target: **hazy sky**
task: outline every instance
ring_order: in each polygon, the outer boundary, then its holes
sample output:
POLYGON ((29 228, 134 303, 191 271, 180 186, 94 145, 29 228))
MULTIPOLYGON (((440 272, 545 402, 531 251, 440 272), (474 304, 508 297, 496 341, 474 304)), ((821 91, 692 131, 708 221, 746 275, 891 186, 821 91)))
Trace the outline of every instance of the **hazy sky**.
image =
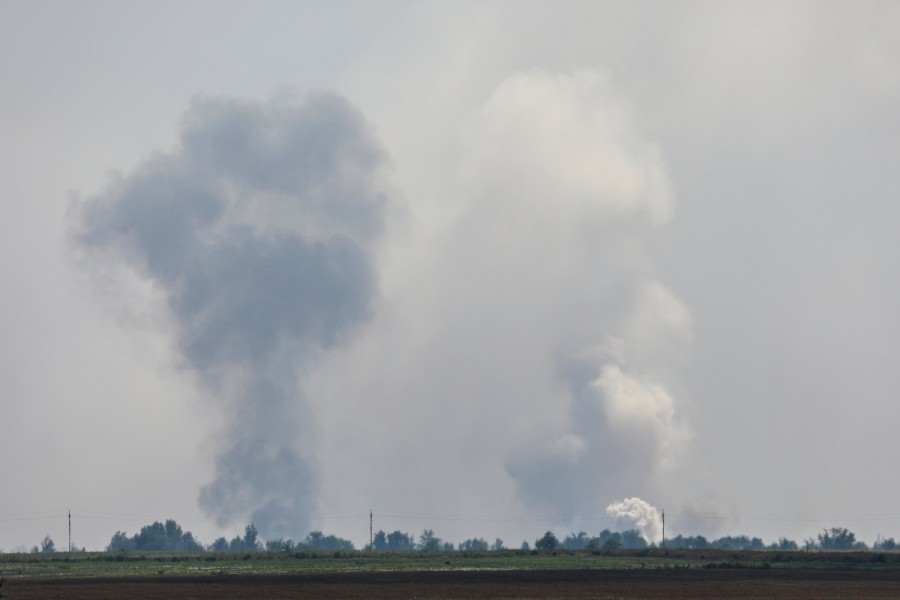
POLYGON ((73 543, 100 550, 118 528, 131 534, 154 520, 173 518, 203 541, 236 534, 252 519, 270 536, 303 537, 312 527, 365 543, 371 507, 377 529, 419 532, 426 527, 451 542, 479 536, 517 546, 551 528, 559 534, 617 526, 606 506, 636 496, 666 511, 667 533, 807 538, 830 526, 847 526, 865 541, 900 534, 895 452, 900 411, 900 243, 900 7, 895 3, 447 2, 1 2, 0 7, 0 199, 2 203, 0 323, 3 482, 0 497, 0 549, 37 545, 46 533, 65 546, 67 510, 73 514, 73 543))

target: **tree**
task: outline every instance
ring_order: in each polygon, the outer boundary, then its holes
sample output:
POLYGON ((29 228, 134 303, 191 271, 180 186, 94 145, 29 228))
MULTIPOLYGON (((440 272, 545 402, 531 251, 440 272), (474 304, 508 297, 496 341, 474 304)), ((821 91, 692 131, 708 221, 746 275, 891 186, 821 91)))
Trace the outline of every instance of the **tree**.
POLYGON ((321 541, 324 537, 324 534, 319 530, 314 530, 309 533, 306 538, 301 544, 305 546, 316 548, 320 545, 321 541))
POLYGON ((796 542, 785 537, 780 537, 777 542, 773 542, 770 546, 770 549, 777 550, 790 551, 794 551, 798 550, 798 545, 796 542))
POLYGON ((182 528, 174 520, 170 519, 165 522, 164 527, 165 534, 167 539, 172 540, 181 540, 183 533, 182 528))
POLYGON ((572 550, 578 550, 586 548, 589 542, 589 539, 586 532, 582 531, 577 534, 571 533, 565 537, 561 544, 561 548, 572 550))
POLYGON ((278 539, 266 540, 265 544, 265 548, 267 552, 273 552, 280 551, 284 550, 284 538, 276 538, 278 539))
POLYGON ((461 551, 484 551, 488 550, 489 546, 487 542, 482 538, 473 538, 463 542, 459 544, 458 549, 461 551))
POLYGON ((380 530, 373 536, 372 549, 379 551, 408 551, 413 550, 415 545, 412 536, 398 530, 388 534, 380 530))
POLYGON ((623 546, 622 534, 618 532, 613 532, 608 529, 604 529, 595 540, 591 540, 591 547, 595 549, 597 548, 605 550, 614 550, 623 546))
POLYGON ((502 539, 500 538, 496 538, 494 543, 493 544, 492 543, 491 550, 496 551, 500 551, 504 549, 504 544, 502 539))
POLYGON ((647 547, 648 543, 638 530, 634 529, 621 531, 622 547, 628 549, 642 549, 647 547))
POLYGON ((897 550, 897 543, 893 537, 889 538, 883 538, 879 535, 873 547, 874 549, 883 550, 897 550))
POLYGON ((421 535, 419 540, 418 549, 425 551, 437 551, 441 549, 442 544, 442 540, 434 535, 434 531, 426 528, 421 535))
POLYGON ((265 546, 267 551, 280 551, 289 552, 294 549, 294 543, 292 539, 285 540, 282 538, 271 540, 266 540, 265 546))
POLYGON ((246 551, 258 551, 260 547, 260 543, 258 539, 258 531, 252 523, 245 527, 245 535, 243 539, 244 549, 246 551))
POLYGON ((670 548, 706 549, 710 546, 709 541, 702 535, 685 537, 680 534, 679 535, 666 541, 666 546, 670 548))
POLYGON ((258 538, 258 531, 252 523, 245 527, 245 534, 243 538, 236 536, 228 543, 228 550, 232 552, 258 552, 261 548, 261 544, 258 538))
POLYGON ((387 535, 388 550, 397 551, 410 551, 414 549, 414 542, 413 537, 409 534, 404 533, 398 530, 397 530, 387 535))
POLYGON ((618 532, 614 532, 610 535, 606 536, 604 540, 601 542, 600 547, 603 550, 616 550, 622 547, 622 535, 618 532))
POLYGON ((373 550, 383 551, 387 550, 387 541, 385 532, 382 530, 380 530, 373 536, 372 547, 373 550))
POLYGON ((553 532, 547 531, 542 538, 535 541, 535 546, 538 550, 547 551, 551 551, 557 549, 559 546, 559 541, 553 532))
POLYGON ((196 540, 191 532, 186 532, 182 535, 181 542, 181 550, 189 552, 202 552, 204 549, 202 544, 197 540, 196 540))
POLYGON ((143 551, 164 551, 169 549, 166 544, 167 539, 165 526, 159 522, 155 522, 151 524, 143 527, 135 537, 135 549, 143 551))
POLYGON ((326 536, 320 531, 314 531, 309 533, 307 537, 301 544, 302 546, 309 547, 319 550, 338 551, 349 551, 354 550, 353 542, 331 535, 326 536))
POLYGON ((52 553, 56 552, 55 543, 49 535, 46 535, 44 539, 42 540, 40 548, 40 553, 52 553))
POLYGON ((134 548, 134 544, 133 540, 129 538, 125 532, 121 531, 117 531, 112 537, 110 543, 106 548, 107 551, 112 552, 123 552, 132 550, 134 548))
POLYGON ((228 551, 229 547, 229 541, 224 537, 218 537, 209 547, 209 551, 220 552, 224 552, 228 551))
POLYGON ((823 530, 823 533, 818 535, 818 545, 821 550, 852 550, 856 544, 855 534, 847 529, 838 527, 831 527, 833 528, 823 530))
POLYGON ((739 536, 724 536, 710 543, 711 547, 719 549, 732 550, 763 550, 765 546, 761 538, 755 537, 752 539, 745 535, 739 536))
POLYGON ((203 551, 203 547, 190 532, 184 532, 181 527, 173 520, 169 519, 164 523, 156 522, 142 527, 139 533, 129 539, 124 532, 118 531, 114 535, 106 549, 118 551, 138 550, 143 551, 177 551, 196 552, 203 551))

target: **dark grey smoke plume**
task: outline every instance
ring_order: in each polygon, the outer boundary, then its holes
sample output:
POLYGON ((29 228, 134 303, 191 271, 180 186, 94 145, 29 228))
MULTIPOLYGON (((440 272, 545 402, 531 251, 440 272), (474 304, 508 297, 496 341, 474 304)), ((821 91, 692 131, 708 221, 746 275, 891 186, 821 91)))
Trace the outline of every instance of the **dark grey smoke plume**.
POLYGON ((153 282, 165 297, 178 345, 186 365, 195 371, 225 415, 226 429, 215 462, 216 478, 202 489, 199 504, 222 524, 251 518, 264 536, 303 535, 318 493, 309 421, 301 381, 303 370, 319 352, 341 341, 366 317, 376 288, 371 252, 381 230, 385 201, 378 175, 385 156, 362 116, 341 97, 322 93, 302 99, 281 98, 262 104, 212 98, 194 102, 183 121, 180 149, 146 162, 81 208, 78 241, 94 260, 123 265, 153 282))

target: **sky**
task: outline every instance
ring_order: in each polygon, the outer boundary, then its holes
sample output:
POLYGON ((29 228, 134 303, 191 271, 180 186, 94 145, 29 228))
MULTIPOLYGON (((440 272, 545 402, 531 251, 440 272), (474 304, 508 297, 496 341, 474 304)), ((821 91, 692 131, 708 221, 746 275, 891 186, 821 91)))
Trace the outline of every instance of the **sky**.
POLYGON ((313 528, 366 544, 372 510, 375 530, 433 531, 447 541, 502 538, 509 547, 543 535, 640 525, 654 539, 659 527, 606 508, 625 504, 665 509, 667 534, 805 539, 831 526, 848 527, 866 542, 900 535, 895 453, 900 391, 900 249, 893 234, 900 228, 900 6, 889 2, 260 2, 3 2, 0 6, 0 207, 0 357, 3 481, 0 496, 0 549, 27 550, 48 535, 65 548, 71 511, 73 545, 101 550, 114 534, 171 517, 205 543, 239 534, 251 520, 266 538, 302 538, 313 528))

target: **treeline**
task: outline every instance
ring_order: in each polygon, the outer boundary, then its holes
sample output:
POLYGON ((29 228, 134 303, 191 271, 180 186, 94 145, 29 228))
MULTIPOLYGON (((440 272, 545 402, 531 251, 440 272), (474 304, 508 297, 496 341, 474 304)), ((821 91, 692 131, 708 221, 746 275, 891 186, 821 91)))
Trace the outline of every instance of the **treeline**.
POLYGON ((129 538, 125 532, 117 531, 112 537, 110 543, 107 547, 107 551, 129 551, 133 550, 148 551, 197 552, 205 550, 204 546, 194 538, 190 532, 184 532, 181 527, 175 521, 170 519, 163 523, 157 522, 143 527, 140 532, 129 538))
MULTIPOLYGON (((569 534, 561 541, 550 531, 546 532, 543 537, 535 541, 535 549, 540 550, 553 550, 558 548, 570 550, 586 550, 644 549, 651 546, 636 528, 619 532, 614 532, 604 528, 598 536, 590 536, 584 531, 569 534)), ((529 549, 526 541, 521 549, 529 549)))
POLYGON ((781 538, 777 541, 767 545, 758 537, 750 538, 746 536, 726 536, 713 540, 709 540, 703 536, 693 536, 685 537, 680 535, 665 542, 666 548, 695 549, 754 550, 798 550, 802 549, 807 551, 818 550, 822 551, 879 550, 894 550, 899 549, 897 543, 893 537, 889 538, 878 537, 871 548, 864 542, 856 539, 855 534, 846 528, 834 527, 825 530, 814 538, 808 538, 800 545, 795 541, 785 538, 781 538))
MULTIPOLYGON (((201 543, 188 531, 184 531, 173 519, 143 526, 139 532, 129 537, 125 532, 116 531, 105 550, 112 552, 142 551, 189 552, 217 552, 300 551, 305 550, 328 551, 352 551, 356 549, 352 541, 318 531, 311 531, 304 540, 296 541, 289 539, 260 540, 258 531, 253 524, 247 525, 242 536, 236 536, 230 540, 220 537, 208 546, 201 543)), ((865 542, 857 540, 855 534, 846 528, 832 527, 800 544, 784 537, 766 546, 760 537, 736 536, 725 536, 710 540, 703 536, 678 536, 664 540, 664 547, 676 549, 767 550, 793 551, 800 550, 842 551, 870 549, 865 542)), ((417 539, 411 534, 398 530, 389 533, 379 530, 362 550, 383 552, 486 551, 514 550, 531 551, 533 546, 526 540, 517 548, 509 548, 497 537, 492 543, 480 537, 468 539, 456 545, 435 535, 434 530, 426 529, 417 539)), ((594 537, 583 531, 569 534, 560 540, 551 530, 533 542, 535 551, 574 550, 605 551, 623 549, 627 550, 660 547, 647 541, 638 530, 612 531, 606 528, 594 537)), ((895 539, 878 536, 871 549, 881 551, 900 550, 895 539)), ((48 534, 31 552, 49 553, 56 552, 55 544, 48 534)))
POLYGON ((236 536, 230 540, 222 536, 207 546, 202 545, 190 532, 186 532, 173 520, 168 520, 164 523, 156 522, 141 528, 140 532, 130 537, 124 532, 118 531, 113 535, 106 550, 112 552, 143 551, 192 552, 210 551, 215 552, 254 552, 266 550, 271 551, 289 551, 297 549, 331 550, 338 551, 354 549, 352 542, 316 531, 311 532, 306 539, 298 543, 281 539, 265 541, 260 540, 258 531, 253 524, 247 525, 243 536, 236 536))
MULTIPOLYGON (((247 526, 243 537, 237 536, 230 540, 221 537, 208 546, 202 545, 190 532, 186 532, 173 520, 168 520, 164 523, 155 522, 142 528, 140 532, 130 537, 124 532, 117 530, 106 549, 111 552, 140 551, 197 552, 205 551, 222 552, 293 551, 297 550, 352 551, 356 549, 351 541, 317 531, 310 532, 305 539, 298 542, 290 539, 277 539, 261 541, 253 524, 247 526)), ((456 545, 435 535, 434 530, 426 529, 417 539, 411 534, 398 530, 388 533, 380 530, 373 535, 372 543, 365 546, 362 550, 391 552, 482 551, 497 551, 510 549, 505 546, 503 540, 497 538, 491 543, 480 537, 468 539, 456 545)), ((559 548, 571 550, 594 549, 639 549, 651 546, 636 529, 615 533, 607 529, 592 538, 584 532, 568 535, 561 541, 550 531, 535 541, 534 546, 537 550, 554 550, 559 548)), ((518 549, 527 551, 531 550, 531 546, 526 540, 518 549)))

